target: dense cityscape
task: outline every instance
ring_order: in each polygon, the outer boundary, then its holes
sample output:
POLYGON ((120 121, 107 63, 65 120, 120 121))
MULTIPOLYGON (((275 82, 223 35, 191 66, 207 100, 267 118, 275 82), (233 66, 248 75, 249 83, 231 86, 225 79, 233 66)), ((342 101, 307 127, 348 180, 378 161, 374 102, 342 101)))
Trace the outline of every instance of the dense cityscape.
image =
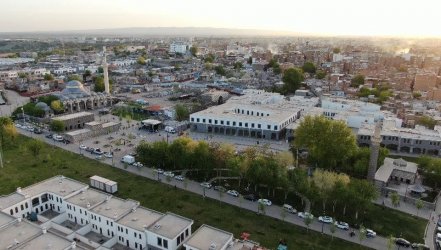
POLYGON ((438 199, 441 187, 441 40, 437 38, 386 36, 313 35, 254 29, 178 27, 89 29, 85 30, 4 32, 0 28, 0 249, 127 249, 170 250, 345 249, 441 249, 441 203, 438 199))

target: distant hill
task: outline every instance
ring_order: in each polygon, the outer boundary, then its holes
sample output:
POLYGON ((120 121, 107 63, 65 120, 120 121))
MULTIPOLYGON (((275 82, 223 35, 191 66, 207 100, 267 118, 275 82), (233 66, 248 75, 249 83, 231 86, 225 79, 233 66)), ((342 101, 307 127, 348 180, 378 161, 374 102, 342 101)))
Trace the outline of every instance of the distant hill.
POLYGON ((274 30, 242 29, 219 28, 201 27, 134 27, 132 28, 120 28, 102 29, 80 30, 58 31, 51 32, 47 31, 35 32, 0 32, 0 36, 17 36, 24 35, 29 37, 31 35, 43 35, 47 36, 54 35, 87 35, 110 36, 140 36, 155 37, 178 36, 208 36, 206 37, 213 36, 219 37, 226 36, 288 36, 301 35, 301 34, 290 32, 274 30))

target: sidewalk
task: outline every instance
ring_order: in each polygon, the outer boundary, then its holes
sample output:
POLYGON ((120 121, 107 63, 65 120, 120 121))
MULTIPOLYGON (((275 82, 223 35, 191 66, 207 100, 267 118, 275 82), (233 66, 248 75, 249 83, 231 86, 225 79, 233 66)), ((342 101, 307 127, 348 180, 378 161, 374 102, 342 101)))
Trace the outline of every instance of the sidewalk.
POLYGON ((383 205, 389 208, 393 209, 409 214, 413 216, 417 216, 424 219, 429 219, 434 209, 422 208, 418 211, 418 210, 414 204, 412 204, 405 202, 401 201, 399 205, 395 208, 392 203, 390 198, 384 197, 382 196, 377 199, 374 203, 379 205, 383 205))

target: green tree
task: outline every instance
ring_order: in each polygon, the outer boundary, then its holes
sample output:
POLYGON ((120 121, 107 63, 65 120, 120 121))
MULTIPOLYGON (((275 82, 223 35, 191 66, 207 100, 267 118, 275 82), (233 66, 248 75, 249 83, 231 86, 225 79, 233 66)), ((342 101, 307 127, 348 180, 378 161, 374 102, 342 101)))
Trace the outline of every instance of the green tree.
POLYGON ((104 82, 104 78, 103 76, 99 76, 94 78, 94 91, 97 92, 104 92, 105 90, 104 82))
POLYGON ((181 121, 187 120, 189 117, 190 112, 189 111, 187 107, 181 104, 177 104, 176 106, 175 104, 175 114, 176 120, 181 121))
POLYGON ((336 225, 333 223, 330 224, 330 229, 329 227, 331 234, 331 238, 332 236, 331 240, 333 240, 335 232, 336 232, 336 225))
POLYGON ((417 91, 412 93, 413 98, 417 99, 421 98, 422 94, 419 92, 417 91))
POLYGON ((287 212, 286 209, 285 210, 282 206, 281 209, 280 215, 282 219, 282 221, 286 221, 285 220, 287 216, 287 212))
POLYGON ((326 72, 322 70, 317 70, 316 73, 315 78, 318 79, 324 79, 326 76, 326 72))
POLYGON ((351 79, 351 87, 357 87, 364 84, 365 82, 365 76, 360 74, 359 74, 355 76, 351 79))
POLYGON ((204 58, 204 62, 209 63, 213 63, 215 59, 214 55, 210 53, 211 54, 209 54, 204 58))
POLYGON ((242 62, 235 62, 234 64, 234 68, 235 70, 239 70, 243 68, 243 66, 242 62))
POLYGON ((295 147, 300 148, 307 148, 309 153, 308 158, 318 166, 324 168, 336 168, 338 164, 343 163, 351 157, 356 152, 357 148, 356 140, 350 128, 342 121, 337 121, 328 119, 323 116, 306 116, 304 120, 299 125, 295 133, 295 147))
POLYGON ((313 220, 310 216, 306 216, 303 221, 307 228, 307 231, 309 231, 310 224, 314 221, 313 220))
POLYGON ((92 74, 90 70, 86 70, 84 74, 84 77, 90 77, 92 74))
POLYGON ((307 63, 306 61, 302 67, 303 72, 309 73, 311 74, 315 74, 315 73, 317 69, 314 63, 307 61, 307 63))
POLYGON ((366 229, 362 224, 359 229, 359 233, 358 238, 360 242, 360 245, 365 238, 366 240, 366 229))
POLYGON ((23 79, 28 77, 28 73, 23 72, 19 72, 18 74, 19 78, 22 78, 23 79))
POLYGON ((54 76, 51 74, 45 74, 44 76, 44 80, 50 81, 54 80, 54 76))
POLYGON ((437 121, 431 117, 424 115, 417 119, 417 124, 424 126, 430 129, 434 129, 435 125, 437 125, 437 121))
POLYGON ((99 68, 98 66, 98 72, 99 74, 103 74, 104 73, 104 69, 101 65, 99 68))
POLYGON ((295 68, 290 68, 286 70, 285 70, 283 74, 282 81, 284 82, 283 89, 285 93, 289 94, 294 93, 300 86, 301 83, 304 79, 303 73, 301 69, 295 68))
POLYGON ((340 48, 334 48, 333 51, 334 54, 339 54, 341 52, 340 48))
POLYGON ((415 203, 415 205, 417 209, 417 216, 419 216, 419 213, 420 209, 424 207, 424 204, 422 200, 420 199, 418 199, 415 203))
POLYGON ((214 69, 216 72, 216 74, 223 76, 227 75, 226 74, 226 71, 222 65, 217 65, 219 66, 215 66, 214 69))
POLYGON ((196 46, 192 46, 191 48, 190 46, 190 52, 194 58, 195 57, 197 56, 198 48, 196 46))
POLYGON ((397 207, 398 206, 400 202, 400 198, 398 194, 396 192, 392 192, 390 195, 391 202, 394 207, 397 207))
POLYGON ((52 131, 56 132, 60 132, 64 131, 64 126, 65 128, 64 122, 59 120, 52 120, 51 124, 50 122, 50 127, 52 131))
POLYGON ((139 56, 137 60, 137 63, 141 65, 146 65, 146 60, 143 56, 139 56))
POLYGON ((5 146, 6 142, 12 142, 18 135, 18 133, 15 126, 14 125, 12 120, 8 117, 0 117, 0 146, 2 150, 5 146))
POLYGON ((51 109, 57 114, 62 113, 64 112, 64 108, 63 105, 60 100, 53 100, 50 105, 51 109))
POLYGON ((76 74, 71 74, 73 75, 69 75, 67 79, 67 81, 74 81, 74 80, 82 82, 81 81, 83 80, 82 77, 76 74))
POLYGON ((26 146, 29 151, 31 152, 34 157, 38 157, 38 156, 41 151, 41 150, 44 146, 44 142, 38 139, 34 139, 29 141, 26 146))
POLYGON ((395 239, 391 234, 388 238, 387 244, 387 248, 388 250, 392 250, 394 246, 395 240, 395 239))

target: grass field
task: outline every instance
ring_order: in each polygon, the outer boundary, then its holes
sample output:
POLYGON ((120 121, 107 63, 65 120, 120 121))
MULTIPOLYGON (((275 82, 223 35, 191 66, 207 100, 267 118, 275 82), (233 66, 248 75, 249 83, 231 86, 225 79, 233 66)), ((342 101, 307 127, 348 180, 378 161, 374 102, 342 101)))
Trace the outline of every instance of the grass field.
MULTIPOLYGON (((212 200, 203 198, 187 191, 177 190, 166 185, 137 176, 90 159, 84 158, 79 155, 46 145, 36 158, 22 146, 17 146, 5 150, 5 168, 0 170, 0 194, 8 194, 14 191, 18 187, 24 187, 55 175, 63 175, 87 183, 89 177, 96 174, 113 180, 119 183, 118 197, 129 198, 140 201, 141 205, 162 212, 170 211, 185 216, 194 220, 193 231, 203 224, 208 224, 233 233, 237 237, 244 231, 250 232, 252 240, 259 242, 267 248, 276 249, 279 239, 286 239, 289 249, 313 249, 317 250, 326 249, 367 249, 364 247, 334 238, 311 231, 307 232, 304 228, 263 216, 212 200)), ((29 139, 24 137, 19 137, 14 145, 22 145, 29 139)))

